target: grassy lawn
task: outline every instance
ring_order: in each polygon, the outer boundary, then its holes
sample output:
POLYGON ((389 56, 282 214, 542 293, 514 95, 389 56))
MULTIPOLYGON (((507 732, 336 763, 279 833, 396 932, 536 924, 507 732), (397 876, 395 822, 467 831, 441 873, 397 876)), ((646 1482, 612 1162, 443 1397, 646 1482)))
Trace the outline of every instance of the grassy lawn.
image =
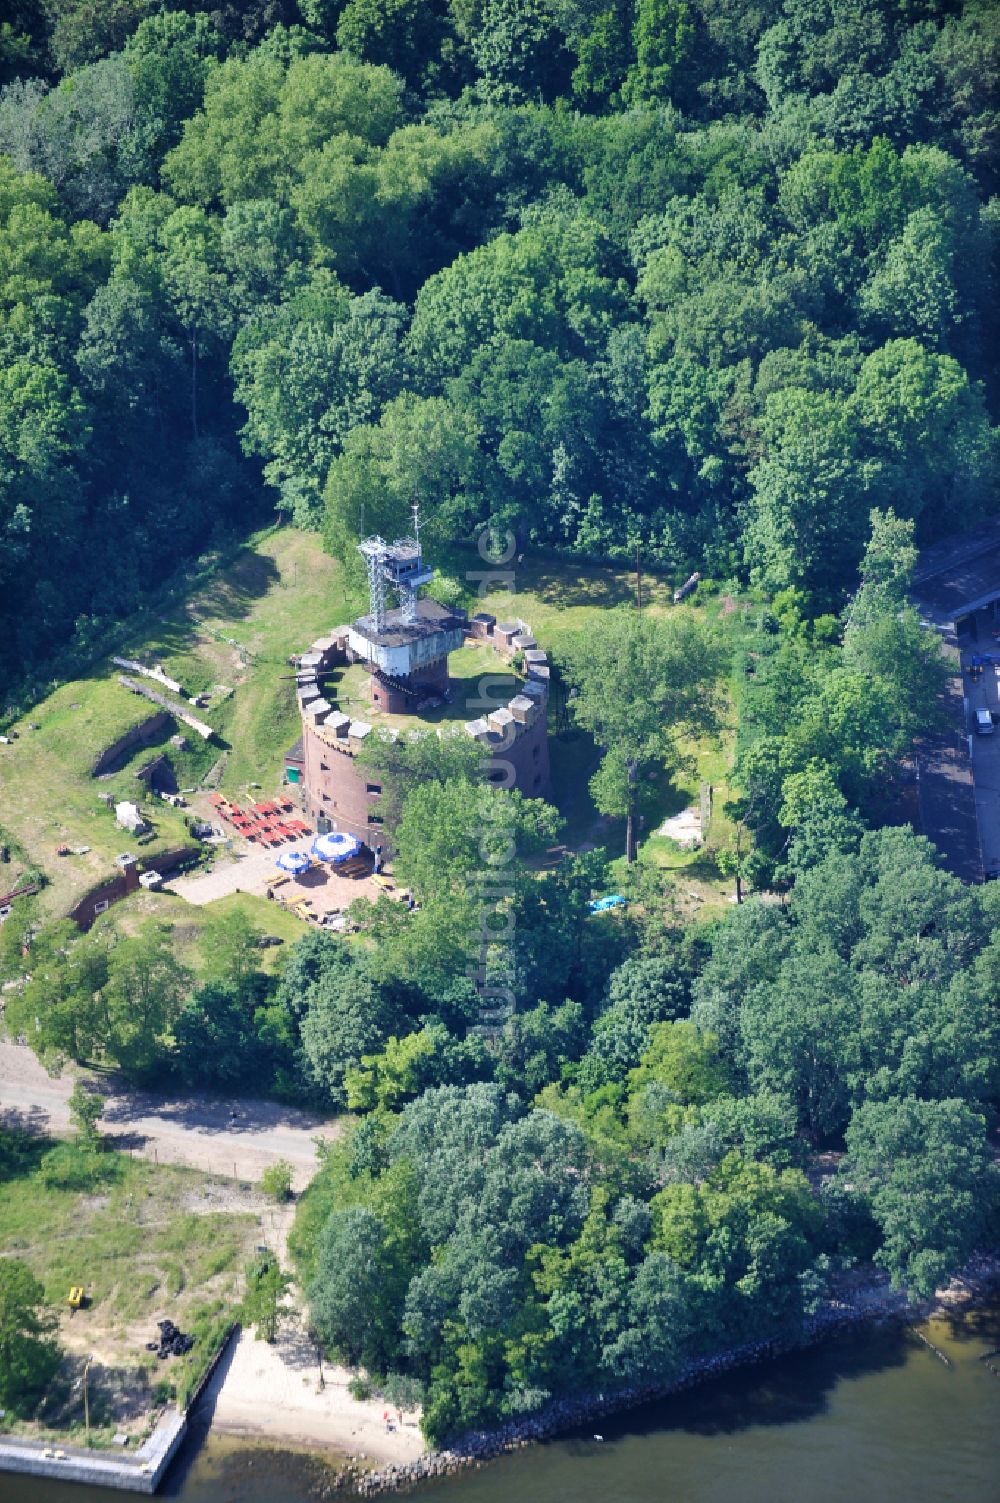
POLYGON ((594 804, 588 785, 601 760, 601 753, 589 735, 577 729, 567 729, 549 737, 552 798, 565 822, 560 839, 573 849, 588 843, 604 845, 613 853, 620 843, 624 847, 624 832, 619 830, 618 822, 606 819, 600 815, 594 804))
POLYGON ((404 714, 389 714, 373 706, 368 692, 369 670, 359 662, 335 671, 325 683, 328 697, 353 718, 388 727, 429 727, 451 722, 462 723, 486 713, 481 706, 469 703, 479 698, 478 681, 489 674, 491 679, 489 699, 491 708, 500 703, 502 694, 512 698, 524 680, 510 669, 497 650, 486 642, 452 652, 448 662, 451 691, 450 700, 437 706, 404 714))
MULTIPOLYGON (((685 904, 714 914, 724 907, 733 884, 719 872, 713 853, 729 843, 734 832, 722 806, 732 794, 727 784, 732 754, 732 729, 727 729, 721 738, 687 744, 683 749, 691 765, 669 782, 661 781, 653 796, 653 812, 647 819, 640 845, 641 854, 675 876, 685 904), (703 781, 713 786, 712 816, 705 847, 687 852, 674 841, 655 833, 665 819, 698 801, 703 781)), ((504 590, 485 595, 473 608, 486 610, 501 620, 519 617, 529 623, 540 645, 557 660, 568 637, 586 629, 601 610, 636 601, 636 571, 526 555, 515 567, 515 593, 504 590)), ((619 822, 600 818, 586 784, 599 763, 599 753, 589 738, 567 726, 556 693, 550 714, 553 797, 566 821, 563 838, 570 847, 588 843, 604 846, 613 857, 624 848, 624 828, 619 822)), ((731 647, 745 628, 747 604, 702 586, 696 596, 678 607, 672 604, 672 585, 644 572, 642 579, 643 608, 660 615, 675 610, 693 611, 715 622, 731 647)))
POLYGON ((315 638, 356 614, 364 602, 345 598, 339 564, 323 553, 317 536, 286 529, 270 531, 249 542, 212 582, 193 594, 176 613, 156 623, 139 622, 126 655, 161 663, 169 676, 181 682, 189 693, 208 693, 210 702, 203 715, 228 751, 221 787, 235 791, 255 780, 268 788, 280 781, 283 752, 299 733, 290 654, 306 650, 315 638))
MULTIPOLYGON (((489 612, 502 621, 520 618, 529 624, 542 648, 557 654, 563 637, 585 627, 597 612, 614 606, 632 604, 636 601, 636 573, 619 567, 528 555, 514 565, 514 593, 504 588, 484 595, 471 609, 489 612)), ((672 608, 672 586, 654 576, 642 573, 642 605, 658 613, 672 608)), ((478 560, 469 567, 483 569, 478 560)))
POLYGON ((86 1355, 94 1356, 90 1380, 91 1428, 95 1440, 108 1444, 116 1427, 138 1436, 148 1426, 153 1407, 175 1393, 182 1399, 197 1380, 235 1306, 239 1272, 261 1233, 264 1205, 256 1193, 191 1170, 152 1164, 117 1152, 101 1156, 99 1177, 82 1187, 48 1183, 40 1165, 51 1144, 30 1138, 18 1166, 0 1184, 0 1247, 26 1262, 45 1287, 46 1300, 59 1315, 58 1339, 65 1353, 62 1367, 38 1413, 31 1421, 15 1423, 8 1417, 0 1426, 30 1433, 59 1433, 64 1439, 82 1431, 82 1400, 77 1381, 86 1355), (156 1322, 166 1317, 197 1338, 191 1353, 161 1362, 144 1345, 157 1337, 156 1322), (86 1289, 89 1307, 70 1313, 65 1302, 69 1288, 78 1283, 86 1289))
POLYGON ((654 817, 646 823, 650 832, 641 844, 642 856, 671 874, 676 881, 683 910, 691 911, 692 906, 706 917, 714 917, 726 906, 733 889, 733 880, 721 872, 715 858, 718 851, 731 843, 734 833, 733 823, 725 813, 724 805, 732 795, 727 779, 731 763, 732 735, 729 731, 721 741, 702 741, 683 748, 692 763, 663 788, 654 817), (699 806, 702 783, 708 783, 712 790, 711 814, 707 837, 703 846, 688 851, 672 838, 655 833, 664 820, 686 808, 699 806))
MULTIPOLYGON (((204 906, 197 906, 172 893, 138 891, 116 905, 98 923, 110 925, 119 932, 134 936, 144 925, 154 922, 168 935, 172 952, 179 961, 198 975, 206 966, 205 948, 202 939, 206 927, 219 918, 233 912, 240 912, 263 934, 274 935, 289 945, 302 938, 307 931, 303 923, 280 904, 245 892, 231 894, 204 906)), ((279 969, 284 951, 282 945, 261 949, 258 962, 261 970, 269 974, 279 969)))
MULTIPOLYGON (((32 712, 39 730, 24 732, 14 745, 0 748, 0 789, 0 841, 6 831, 26 864, 45 873, 50 883, 41 894, 40 905, 47 914, 62 916, 82 892, 113 873, 114 857, 127 850, 147 856, 192 844, 181 813, 156 800, 147 800, 144 788, 126 773, 96 782, 90 775, 94 729, 108 698, 108 684, 77 680, 58 691, 32 712), (131 798, 140 804, 153 826, 155 839, 143 845, 117 827, 114 812, 99 801, 98 792, 110 793, 115 799, 131 798), (66 722, 76 715, 81 736, 76 740, 66 722), (70 846, 71 854, 60 857, 54 853, 61 843, 70 846), (90 705, 89 688, 94 684, 92 715, 83 710, 90 705), (70 707, 79 703, 79 715, 70 707)), ((135 723, 133 696, 114 686, 126 702, 121 719, 114 720, 107 741, 114 740, 135 723)), ((18 868, 13 862, 7 869, 13 887, 18 868)))

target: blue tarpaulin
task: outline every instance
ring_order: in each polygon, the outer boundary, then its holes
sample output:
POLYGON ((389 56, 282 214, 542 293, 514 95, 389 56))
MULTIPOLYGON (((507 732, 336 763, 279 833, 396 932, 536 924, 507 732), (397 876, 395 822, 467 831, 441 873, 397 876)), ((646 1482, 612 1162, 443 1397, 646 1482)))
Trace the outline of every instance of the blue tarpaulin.
POLYGON ((625 905, 626 901, 622 895, 611 895, 599 899, 593 900, 589 906, 591 912, 595 913, 602 912, 615 907, 625 905))

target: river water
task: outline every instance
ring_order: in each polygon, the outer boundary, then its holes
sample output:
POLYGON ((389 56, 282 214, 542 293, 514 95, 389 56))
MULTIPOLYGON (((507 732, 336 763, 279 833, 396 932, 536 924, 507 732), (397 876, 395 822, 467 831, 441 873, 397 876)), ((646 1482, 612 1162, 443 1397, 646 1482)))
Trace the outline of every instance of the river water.
MULTIPOLYGON (((601 1441, 585 1431, 502 1458, 472 1472, 430 1484, 410 1495, 426 1503, 614 1503, 878 1503, 1000 1503, 1000 1382, 982 1358, 1000 1346, 1000 1305, 956 1320, 937 1319, 919 1328, 951 1361, 947 1364, 912 1335, 898 1328, 868 1331, 707 1382, 673 1398, 600 1423, 601 1441)), ((311 1503, 323 1490, 323 1462, 227 1438, 194 1436, 170 1472, 160 1495, 186 1503, 311 1503)), ((126 1494, 0 1475, 0 1503, 120 1503, 126 1494)))

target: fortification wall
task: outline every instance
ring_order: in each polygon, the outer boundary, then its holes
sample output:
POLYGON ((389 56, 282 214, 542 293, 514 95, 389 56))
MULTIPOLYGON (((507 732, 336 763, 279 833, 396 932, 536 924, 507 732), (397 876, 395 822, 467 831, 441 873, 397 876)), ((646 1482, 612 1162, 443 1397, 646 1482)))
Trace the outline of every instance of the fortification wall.
POLYGON ((84 894, 66 914, 83 931, 88 931, 97 918, 110 907, 140 887, 140 874, 146 871, 155 871, 165 876, 198 854, 195 849, 189 847, 168 851, 149 858, 142 858, 84 894))
POLYGON ((102 751, 96 759, 91 768, 91 775, 95 777, 114 770, 119 763, 125 761, 137 747, 155 742, 170 725, 173 718, 166 712, 161 710, 143 720, 102 751))
POLYGON ((303 801, 306 814, 314 822, 326 817, 334 828, 351 834, 369 846, 381 845, 378 804, 381 785, 376 776, 357 766, 355 759, 363 738, 349 736, 346 732, 338 737, 335 727, 326 731, 303 720, 304 776, 303 801))
POLYGON ((501 623, 486 613, 479 613, 469 622, 469 633, 474 639, 492 642, 503 660, 509 663, 521 656, 527 678, 521 689, 506 703, 464 724, 464 732, 478 741, 493 762, 493 782, 514 787, 531 797, 546 797, 550 791, 551 782, 547 730, 550 667, 546 653, 538 647, 529 624, 519 618, 501 623))
MULTIPOLYGON (((302 726, 303 780, 300 786, 304 812, 312 820, 328 819, 333 827, 351 834, 372 848, 384 845, 380 807, 381 784, 376 773, 357 765, 357 754, 374 729, 367 721, 353 720, 324 697, 321 679, 352 658, 346 626, 317 640, 297 661, 297 692, 302 726)), ((548 795, 551 785, 547 725, 550 668, 546 654, 538 648, 529 625, 520 618, 500 623, 482 612, 469 621, 465 632, 470 639, 492 642, 504 662, 510 663, 520 654, 527 679, 516 694, 453 731, 476 739, 491 764, 491 780, 500 786, 514 787, 534 798, 548 795)), ((376 707, 395 710, 395 705, 383 705, 376 698, 376 707)))

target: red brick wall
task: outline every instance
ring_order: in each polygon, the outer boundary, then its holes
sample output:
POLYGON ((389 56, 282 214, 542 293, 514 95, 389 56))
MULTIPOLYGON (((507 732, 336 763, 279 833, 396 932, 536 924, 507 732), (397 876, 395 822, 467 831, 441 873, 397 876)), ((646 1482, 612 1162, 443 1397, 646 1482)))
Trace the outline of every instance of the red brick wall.
MULTIPOLYGON (((369 785, 378 785, 378 775, 366 769, 359 770, 351 754, 326 745, 309 726, 304 724, 305 778, 303 789, 303 804, 306 815, 314 822, 321 816, 328 818, 334 828, 349 833, 370 846, 384 844, 382 826, 371 823, 372 816, 378 816, 380 800, 377 793, 369 793, 369 785)), ((523 729, 507 750, 497 754, 497 765, 509 763, 514 769, 514 786, 530 797, 546 797, 551 788, 546 716, 543 711, 531 725, 523 729)))
MULTIPOLYGON (((302 726, 304 757, 302 800, 305 813, 313 822, 325 816, 334 828, 351 834, 369 846, 384 844, 382 826, 371 821, 379 815, 379 796, 368 788, 378 784, 378 774, 358 769, 349 750, 349 739, 344 737, 344 751, 323 742, 312 725, 303 717, 302 726)), ((507 749, 499 751, 493 759, 505 785, 515 787, 530 797, 547 797, 552 790, 547 733, 547 705, 542 706, 531 726, 518 726, 518 733, 507 749), (509 780, 509 768, 513 768, 513 784, 509 780)), ((413 708, 414 698, 399 694, 373 676, 374 703, 388 713, 405 713, 413 708)), ((427 665, 412 677, 430 692, 443 690, 447 684, 447 664, 443 662, 427 665)), ((488 640, 494 634, 487 623, 472 623, 474 636, 478 625, 488 640)))
POLYGON ((83 896, 66 916, 75 921, 81 930, 87 931, 104 910, 101 904, 112 905, 140 887, 139 876, 142 870, 155 870, 165 875, 174 870, 195 854, 190 848, 167 852, 147 860, 142 859, 83 896))
POLYGON ((425 665, 409 675, 409 680, 419 692, 411 695, 401 691, 374 674, 370 681, 372 702, 379 709, 392 714, 405 714, 411 712, 423 697, 435 693, 443 696, 448 688, 447 660, 443 659, 438 662, 425 665))
POLYGON ((334 828, 352 834, 369 845, 374 842, 380 845, 379 826, 369 824, 370 814, 378 814, 378 796, 367 793, 368 782, 377 782, 377 778, 357 769, 353 758, 348 751, 341 751, 329 746, 320 739, 313 728, 303 723, 303 738, 305 763, 304 806, 307 816, 314 821, 323 816, 329 819, 334 828))
POLYGON ((547 715, 544 708, 533 723, 521 732, 508 750, 499 754, 499 760, 505 760, 513 766, 516 787, 528 797, 547 797, 551 790, 551 781, 547 729, 547 715))

